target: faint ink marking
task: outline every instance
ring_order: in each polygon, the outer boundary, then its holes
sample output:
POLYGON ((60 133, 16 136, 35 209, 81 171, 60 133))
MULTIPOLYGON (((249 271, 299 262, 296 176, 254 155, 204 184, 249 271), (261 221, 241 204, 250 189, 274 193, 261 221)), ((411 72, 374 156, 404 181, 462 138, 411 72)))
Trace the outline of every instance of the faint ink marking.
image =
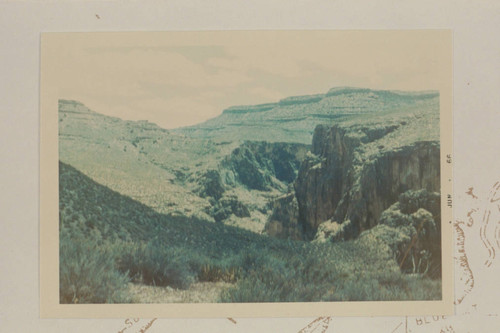
MULTIPOLYGON (((118 331, 118 333, 123 333, 127 330, 131 328, 137 324, 141 319, 139 318, 128 318, 124 320, 125 327, 118 331)), ((145 325, 138 330, 137 333, 145 333, 152 325, 157 319, 158 318, 154 318, 151 320, 145 325)))
POLYGON ((144 326, 137 332, 139 333, 145 333, 152 325, 157 319, 158 318, 154 318, 151 320, 144 326))
POLYGON ((100 16, 97 14, 95 14, 96 18, 99 19, 100 19, 100 16))
POLYGON ((317 318, 311 322, 306 326, 299 331, 299 333, 302 333, 311 332, 315 330, 318 325, 319 327, 319 323, 323 318, 324 317, 319 317, 317 318))
POLYGON ((464 192, 469 195, 474 199, 478 199, 478 198, 473 192, 474 188, 473 187, 469 187, 467 192, 464 192))
POLYGON ((472 208, 467 214, 468 221, 467 224, 468 227, 472 227, 474 223, 474 218, 473 220, 472 214, 478 211, 478 209, 476 208, 472 208))
POLYGON ((311 322, 306 326, 299 331, 298 333, 302 333, 309 332, 308 330, 312 327, 316 325, 317 323, 323 319, 323 317, 319 317, 317 318, 311 322))
POLYGON ((477 304, 472 304, 471 308, 473 308, 469 311, 464 312, 464 314, 469 315, 473 313, 477 312, 477 304))
POLYGON ((238 323, 232 318, 228 317, 227 319, 233 323, 236 324, 238 323))
POLYGON ((330 317, 326 317, 323 321, 322 328, 324 329, 320 332, 324 333, 329 328, 329 324, 332 318, 330 317))
POLYGON ((500 200, 500 195, 497 195, 500 189, 500 182, 496 182, 493 186, 491 191, 490 194, 490 202, 496 202, 500 200))
POLYGON ((459 255, 454 257, 455 261, 459 266, 461 274, 459 278, 460 282, 462 283, 464 288, 456 297, 455 304, 460 304, 463 300, 472 290, 474 286, 474 278, 473 273, 470 267, 465 249, 465 235, 463 230, 460 225, 465 223, 461 221, 454 222, 454 226, 456 235, 456 248, 459 255))
POLYGON ((418 326, 423 326, 437 322, 445 320, 447 318, 444 316, 426 316, 422 317, 419 317, 415 318, 416 324, 418 326))
MULTIPOLYGON (((480 214, 482 214, 479 235, 482 242, 488 253, 488 257, 484 265, 489 268, 492 264, 496 256, 496 250, 500 250, 500 182, 496 182, 491 189, 487 199, 484 203, 484 209, 481 210, 480 214)), ((467 214, 467 226, 470 227, 474 225, 474 213, 479 212, 480 211, 479 207, 472 207, 467 214)), ((465 193, 471 196, 475 200, 479 200, 478 196, 474 195, 474 187, 469 187, 465 193)))
POLYGON ((456 332, 453 326, 452 325, 448 325, 443 327, 442 327, 440 331, 438 332, 441 333, 456 333, 456 332))
POLYGON ((480 232, 480 237, 482 241, 488 252, 488 258, 485 264, 487 267, 491 266, 496 255, 495 247, 491 244, 493 243, 496 244, 497 248, 500 249, 500 220, 499 216, 500 206, 500 202, 498 202, 500 199, 500 182, 496 182, 493 186, 486 202, 486 206, 484 210, 480 232), (495 224, 495 228, 493 232, 489 231, 490 224, 492 218, 496 219, 495 224), (489 238, 493 236, 493 239, 489 238))
POLYGON ((486 230, 488 226, 491 213, 490 211, 486 210, 485 211, 483 217, 482 224, 480 230, 480 236, 482 241, 488 252, 488 258, 485 264, 488 267, 490 267, 496 254, 495 253, 495 249, 491 244, 489 240, 486 236, 486 230))
POLYGON ((331 317, 318 317, 303 328, 297 333, 310 333, 314 332, 318 329, 323 329, 319 332, 324 333, 328 329, 330 320, 331 320, 331 317))
POLYGON ((394 333, 398 328, 402 326, 403 323, 402 322, 400 323, 399 324, 396 328, 395 327, 391 333, 394 333))
POLYGON ((130 328, 140 320, 139 318, 128 318, 124 320, 125 327, 118 331, 118 333, 122 333, 126 331, 126 330, 130 328))

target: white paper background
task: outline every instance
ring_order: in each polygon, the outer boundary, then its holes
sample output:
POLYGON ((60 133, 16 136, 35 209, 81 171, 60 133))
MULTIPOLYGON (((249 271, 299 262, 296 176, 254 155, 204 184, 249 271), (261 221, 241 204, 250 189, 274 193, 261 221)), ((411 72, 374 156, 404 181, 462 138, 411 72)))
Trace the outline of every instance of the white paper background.
MULTIPOLYGON (((500 179, 499 135, 500 113, 500 4, 496 1, 391 1, 387 0, 295 1, 180 1, 18 1, 0 1, 0 186, 0 332, 117 332, 126 327, 124 319, 102 320, 39 320, 38 202, 39 198, 39 38, 42 31, 111 31, 304 29, 452 29, 454 33, 454 195, 455 219, 465 220, 467 212, 473 207, 479 207, 472 227, 463 227, 466 237, 465 248, 475 280, 474 288, 456 309, 457 316, 445 318, 332 318, 325 332, 500 332, 500 303, 497 284, 500 271, 500 258, 496 258, 489 269, 484 266, 487 254, 479 237, 481 211, 488 209, 486 198, 493 184, 500 179), (471 185, 478 200, 464 194, 471 185)), ((157 320, 147 332, 298 332, 315 318, 274 319, 235 319, 236 324, 226 319, 198 320, 157 320)), ((148 321, 142 319, 125 333, 138 332, 148 321)), ((498 218, 489 223, 499 223, 498 218)))

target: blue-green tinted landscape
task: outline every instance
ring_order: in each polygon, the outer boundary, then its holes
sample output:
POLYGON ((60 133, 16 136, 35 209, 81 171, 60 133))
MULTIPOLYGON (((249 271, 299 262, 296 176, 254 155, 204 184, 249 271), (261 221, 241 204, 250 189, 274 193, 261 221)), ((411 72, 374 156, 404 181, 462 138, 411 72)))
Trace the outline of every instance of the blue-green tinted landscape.
POLYGON ((87 108, 82 101, 59 100, 60 303, 273 302, 423 300, 441 299, 439 94, 435 92, 403 92, 340 87, 322 94, 289 97, 273 103, 230 107, 217 117, 193 126, 167 130, 147 121, 128 121, 103 115, 87 108))

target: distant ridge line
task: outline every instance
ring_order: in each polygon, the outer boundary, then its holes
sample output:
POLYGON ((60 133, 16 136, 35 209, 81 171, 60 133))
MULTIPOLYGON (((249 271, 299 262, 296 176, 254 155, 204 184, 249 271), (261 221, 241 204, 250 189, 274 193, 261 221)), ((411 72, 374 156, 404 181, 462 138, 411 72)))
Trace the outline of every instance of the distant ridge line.
POLYGON ((252 112, 263 112, 268 111, 276 107, 283 106, 314 103, 319 102, 325 98, 354 93, 372 93, 376 95, 384 95, 388 96, 392 95, 395 97, 412 97, 421 99, 432 98, 439 96, 439 92, 434 90, 414 91, 388 90, 376 90, 368 88, 350 87, 346 86, 344 87, 336 87, 332 88, 325 94, 316 94, 292 96, 284 98, 276 102, 272 103, 241 105, 231 106, 223 110, 223 114, 242 114, 252 112))

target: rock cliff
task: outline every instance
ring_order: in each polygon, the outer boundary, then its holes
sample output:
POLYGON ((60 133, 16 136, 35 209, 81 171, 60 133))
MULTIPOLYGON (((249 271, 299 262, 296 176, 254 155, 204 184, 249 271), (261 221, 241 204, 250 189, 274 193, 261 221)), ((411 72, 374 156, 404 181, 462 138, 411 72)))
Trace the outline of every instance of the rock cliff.
POLYGON ((265 226, 265 232, 269 235, 279 238, 300 240, 303 239, 303 233, 301 225, 298 222, 298 205, 294 193, 289 193, 274 200, 272 204, 272 212, 265 226))
POLYGON ((229 185, 233 185, 238 182, 250 189, 265 191, 272 188, 281 189, 286 185, 294 181, 297 176, 298 170, 307 153, 309 146, 303 144, 281 143, 257 142, 246 142, 231 152, 221 164, 222 180, 229 185))
POLYGON ((325 227, 320 230, 338 229, 338 225, 349 223, 342 228, 342 239, 356 238, 361 232, 377 225, 382 212, 398 200, 399 196, 406 191, 425 189, 432 192, 440 192, 440 157, 438 119, 437 112, 427 112, 422 114, 393 115, 375 120, 339 124, 331 126, 321 125, 317 126, 314 133, 311 152, 301 166, 295 186, 298 208, 298 220, 304 230, 306 238, 312 239, 322 223, 328 222, 337 227, 333 229, 325 227))

